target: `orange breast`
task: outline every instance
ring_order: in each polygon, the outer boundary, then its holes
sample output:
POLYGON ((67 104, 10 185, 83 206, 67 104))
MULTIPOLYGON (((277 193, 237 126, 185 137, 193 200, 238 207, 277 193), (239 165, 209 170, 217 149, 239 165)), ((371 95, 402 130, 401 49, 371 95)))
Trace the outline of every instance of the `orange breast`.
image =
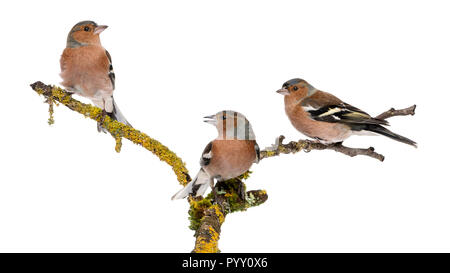
POLYGON ((63 80, 62 85, 68 88, 72 88, 79 87, 82 91, 84 96, 91 97, 95 95, 97 91, 101 90, 105 91, 109 91, 112 93, 113 89, 111 81, 108 76, 109 66, 109 62, 104 49, 100 46, 84 46, 77 48, 66 48, 63 53, 60 60, 61 68, 61 76, 63 80))
POLYGON ((298 104, 285 104, 285 110, 287 115, 293 126, 299 131, 305 135, 312 138, 318 138, 326 142, 339 142, 344 140, 350 136, 351 132, 348 126, 344 124, 318 121, 311 119, 308 113, 298 104))
POLYGON ((248 170, 256 159, 255 141, 251 140, 214 140, 212 146, 212 157, 209 165, 204 168, 207 173, 211 176, 221 176, 222 179, 227 180, 239 176, 248 170))

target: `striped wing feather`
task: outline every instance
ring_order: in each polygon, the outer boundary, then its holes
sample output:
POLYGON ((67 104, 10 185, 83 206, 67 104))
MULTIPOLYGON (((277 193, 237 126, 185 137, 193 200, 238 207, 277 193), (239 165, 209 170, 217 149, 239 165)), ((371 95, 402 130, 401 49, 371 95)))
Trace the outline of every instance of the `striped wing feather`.
POLYGON ((344 102, 329 93, 318 91, 314 95, 303 100, 301 106, 305 111, 309 113, 311 118, 318 121, 329 122, 335 123, 335 122, 351 124, 351 123, 362 124, 379 124, 388 125, 387 121, 374 118, 367 113, 358 108, 344 102))

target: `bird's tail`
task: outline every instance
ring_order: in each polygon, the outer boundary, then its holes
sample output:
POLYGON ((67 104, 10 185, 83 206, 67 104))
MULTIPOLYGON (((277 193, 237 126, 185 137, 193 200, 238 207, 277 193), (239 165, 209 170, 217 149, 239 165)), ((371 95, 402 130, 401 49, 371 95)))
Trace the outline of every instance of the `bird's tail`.
POLYGON ((417 148, 417 144, 416 142, 412 140, 397 134, 391 131, 380 125, 374 124, 367 124, 367 126, 365 130, 380 134, 395 140, 406 144, 411 145, 417 148))
POLYGON ((188 195, 199 196, 204 194, 210 184, 211 179, 207 173, 201 168, 196 177, 187 185, 182 189, 175 194, 171 199, 173 200, 178 199, 182 199, 188 196, 188 195))
POLYGON ((120 122, 128 126, 132 127, 133 126, 129 123, 121 112, 116 103, 114 99, 115 98, 112 98, 113 102, 113 110, 110 116, 111 116, 111 118, 120 122))
MULTIPOLYGON (((113 97, 112 96, 113 110, 111 113, 108 113, 111 119, 116 120, 128 126, 132 127, 133 126, 129 123, 121 112, 116 103, 113 97)), ((97 127, 98 131, 101 132, 107 133, 107 130, 99 123, 98 122, 97 127)))

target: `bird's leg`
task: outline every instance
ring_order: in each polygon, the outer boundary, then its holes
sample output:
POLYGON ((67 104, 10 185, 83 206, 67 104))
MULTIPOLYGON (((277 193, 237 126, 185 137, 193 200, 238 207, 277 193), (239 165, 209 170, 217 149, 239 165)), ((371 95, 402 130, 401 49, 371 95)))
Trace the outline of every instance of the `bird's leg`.
POLYGON ((212 190, 212 191, 214 198, 214 202, 218 204, 221 207, 222 211, 225 211, 225 208, 223 204, 223 198, 220 198, 217 193, 216 187, 217 187, 219 187, 220 183, 220 181, 217 182, 216 186, 215 188, 214 183, 214 179, 211 179, 210 183, 212 190))
POLYGON ((343 146, 343 141, 339 141, 341 142, 336 142, 331 145, 338 146, 343 146))
POLYGON ((211 187, 214 198, 214 201, 217 201, 217 193, 214 183, 214 179, 211 179, 210 182, 210 187, 211 187))
POLYGON ((246 191, 244 183, 238 178, 234 178, 237 180, 238 184, 237 193, 240 198, 244 201, 246 200, 246 191))
POLYGON ((107 113, 105 109, 103 109, 102 112, 102 122, 103 122, 108 113, 107 113))
POLYGON ((102 111, 101 124, 103 125, 105 117, 110 114, 106 111, 107 107, 105 99, 103 97, 102 102, 102 111))
POLYGON ((102 109, 101 119, 100 123, 101 123, 102 126, 104 123, 105 118, 108 114, 105 109, 102 109))

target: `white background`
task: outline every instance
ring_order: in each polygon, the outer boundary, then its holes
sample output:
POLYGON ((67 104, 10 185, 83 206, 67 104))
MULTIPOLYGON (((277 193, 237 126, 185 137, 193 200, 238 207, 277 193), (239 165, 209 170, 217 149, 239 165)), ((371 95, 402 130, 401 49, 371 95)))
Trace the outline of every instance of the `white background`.
POLYGON ((247 182, 248 189, 267 189, 269 196, 267 203, 246 212, 230 214, 223 226, 219 247, 225 252, 450 252, 450 196, 448 150, 449 125, 448 118, 450 45, 449 26, 449 4, 445 1, 206 1, 127 1, 127 5, 109 1, 53 1, 3 2, 0 11, 1 37, 0 63, 1 87, 0 252, 190 252, 194 245, 193 231, 188 229, 188 202, 169 200, 180 187, 170 168, 151 153, 125 140, 120 155, 114 151, 114 141, 109 135, 97 133, 95 122, 61 106, 55 109, 56 124, 47 126, 48 108, 28 84, 38 80, 51 84, 59 84, 59 59, 66 42, 67 33, 76 22, 89 19, 110 26, 101 36, 103 46, 111 53, 117 78, 115 98, 129 121, 138 129, 161 141, 182 157, 193 177, 199 167, 198 162, 204 146, 217 135, 214 128, 202 122, 202 117, 228 108, 244 113, 252 124, 261 148, 271 145, 277 135, 284 134, 289 141, 305 138, 292 127, 284 113, 282 96, 274 92, 286 81, 295 77, 302 77, 319 89, 333 93, 345 101, 375 115, 392 107, 401 108, 417 104, 417 114, 412 117, 397 117, 390 120, 392 130, 418 141, 418 149, 381 137, 352 137, 345 144, 355 147, 374 147, 387 158, 384 163, 363 156, 352 158, 330 151, 315 151, 266 159, 252 168, 253 174, 247 182))

